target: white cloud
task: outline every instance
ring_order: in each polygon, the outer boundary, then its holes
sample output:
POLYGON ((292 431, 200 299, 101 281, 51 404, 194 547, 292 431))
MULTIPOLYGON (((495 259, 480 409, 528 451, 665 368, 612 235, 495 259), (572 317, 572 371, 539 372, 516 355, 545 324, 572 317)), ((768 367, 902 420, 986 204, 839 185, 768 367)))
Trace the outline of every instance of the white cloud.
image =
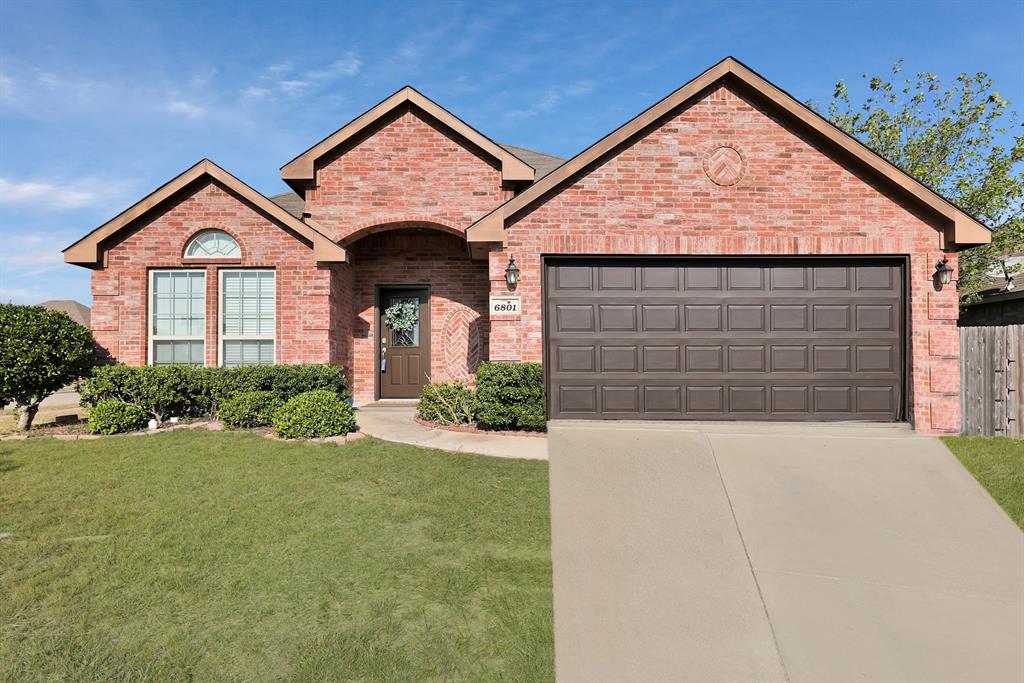
POLYGON ((14 288, 12 289, 0 289, 0 302, 27 303, 37 303, 39 300, 39 295, 36 291, 23 288, 14 288))
POLYGON ((573 82, 561 87, 551 87, 541 93, 532 106, 507 111, 505 117, 510 120, 518 120, 528 118, 553 111, 558 104, 567 98, 581 97, 593 92, 595 85, 593 81, 585 80, 573 82))
POLYGON ((241 92, 242 98, 254 99, 263 98, 270 94, 270 89, 252 86, 243 89, 241 92))
POLYGON ((301 80, 284 80, 277 83, 279 89, 286 94, 294 96, 299 95, 308 88, 310 84, 308 82, 301 80))
POLYGON ((309 71, 305 76, 307 79, 315 81, 328 81, 335 80, 342 77, 351 77, 358 74, 362 66, 362 62, 357 53, 353 51, 349 51, 341 58, 335 61, 325 69, 309 71))
POLYGON ((182 115, 186 118, 195 120, 203 117, 206 113, 205 108, 182 99, 179 99, 168 102, 163 109, 169 113, 182 115))
POLYGON ((123 200, 130 184, 120 181, 106 181, 94 178, 87 178, 69 181, 55 180, 38 180, 16 181, 0 177, 0 206, 20 206, 38 210, 71 210, 86 207, 108 208, 113 204, 123 200))

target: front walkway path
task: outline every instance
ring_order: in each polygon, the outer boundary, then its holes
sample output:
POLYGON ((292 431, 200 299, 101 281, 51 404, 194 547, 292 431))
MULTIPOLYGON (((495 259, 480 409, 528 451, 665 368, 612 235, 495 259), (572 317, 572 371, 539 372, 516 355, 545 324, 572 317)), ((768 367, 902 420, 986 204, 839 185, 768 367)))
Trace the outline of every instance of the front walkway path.
POLYGON ((521 436, 480 434, 428 428, 414 421, 415 408, 369 405, 357 409, 356 416, 360 431, 383 440, 449 451, 479 454, 498 457, 547 460, 547 438, 539 436, 521 436))
POLYGON ((1024 681, 1024 535, 939 440, 914 434, 901 426, 607 423, 565 422, 549 423, 556 666, 558 681, 794 681, 1024 681))

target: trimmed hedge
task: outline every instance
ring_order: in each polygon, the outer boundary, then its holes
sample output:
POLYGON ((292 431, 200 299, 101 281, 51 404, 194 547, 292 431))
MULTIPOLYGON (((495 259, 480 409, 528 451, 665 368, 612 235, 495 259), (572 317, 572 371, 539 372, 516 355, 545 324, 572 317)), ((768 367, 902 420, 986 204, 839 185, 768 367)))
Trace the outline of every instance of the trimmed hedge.
POLYGON ((172 416, 199 417, 217 414, 220 403, 239 392, 268 391, 284 401, 306 391, 324 389, 345 399, 349 394, 343 368, 331 365, 294 365, 244 366, 236 368, 207 368, 181 365, 156 367, 145 366, 108 365, 94 368, 92 374, 80 387, 83 405, 94 406, 105 399, 118 399, 138 406, 161 422, 172 416))
POLYGON ((546 424, 543 370, 540 363, 524 363, 504 364, 487 362, 480 365, 477 370, 476 381, 476 415, 478 426, 485 429, 504 430, 543 430, 546 424))
POLYGON ((220 420, 227 426, 233 428, 250 428, 270 426, 274 412, 281 407, 284 402, 279 395, 271 391, 248 391, 235 394, 220 403, 217 414, 220 420))
POLYGON ((327 390, 314 390, 297 395, 286 402, 274 412, 272 423, 274 431, 278 436, 288 438, 315 438, 349 434, 356 429, 356 421, 352 407, 335 393, 327 390))
POLYGON ((140 430, 146 428, 149 417, 143 409, 133 404, 116 399, 106 399, 97 403, 90 411, 88 419, 88 428, 91 433, 108 435, 140 430))
POLYGON ((460 425, 473 423, 475 416, 476 399, 473 391, 460 382, 442 383, 425 385, 417 406, 417 413, 421 419, 431 422, 446 425, 460 425))

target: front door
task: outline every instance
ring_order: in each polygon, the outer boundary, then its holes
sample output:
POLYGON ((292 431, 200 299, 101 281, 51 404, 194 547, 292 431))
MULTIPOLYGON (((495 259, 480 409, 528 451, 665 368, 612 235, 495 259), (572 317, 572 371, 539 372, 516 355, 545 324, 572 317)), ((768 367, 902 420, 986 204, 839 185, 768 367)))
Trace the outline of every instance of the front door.
POLYGON ((380 398, 419 398, 423 385, 430 382, 430 328, 429 293, 426 287, 381 288, 378 303, 378 315, 380 335, 378 340, 380 398), (387 314, 390 308, 397 318, 390 322, 387 314))

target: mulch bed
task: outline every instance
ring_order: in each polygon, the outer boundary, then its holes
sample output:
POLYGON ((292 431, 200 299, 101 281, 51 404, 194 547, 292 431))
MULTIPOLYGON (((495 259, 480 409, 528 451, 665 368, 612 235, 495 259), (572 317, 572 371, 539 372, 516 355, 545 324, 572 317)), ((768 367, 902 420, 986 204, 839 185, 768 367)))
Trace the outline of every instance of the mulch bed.
POLYGON ((422 419, 416 414, 413 419, 419 424, 428 428, 445 430, 456 432, 486 435, 511 436, 522 436, 546 438, 547 434, 543 431, 505 431, 480 429, 474 425, 446 425, 430 422, 422 419))

